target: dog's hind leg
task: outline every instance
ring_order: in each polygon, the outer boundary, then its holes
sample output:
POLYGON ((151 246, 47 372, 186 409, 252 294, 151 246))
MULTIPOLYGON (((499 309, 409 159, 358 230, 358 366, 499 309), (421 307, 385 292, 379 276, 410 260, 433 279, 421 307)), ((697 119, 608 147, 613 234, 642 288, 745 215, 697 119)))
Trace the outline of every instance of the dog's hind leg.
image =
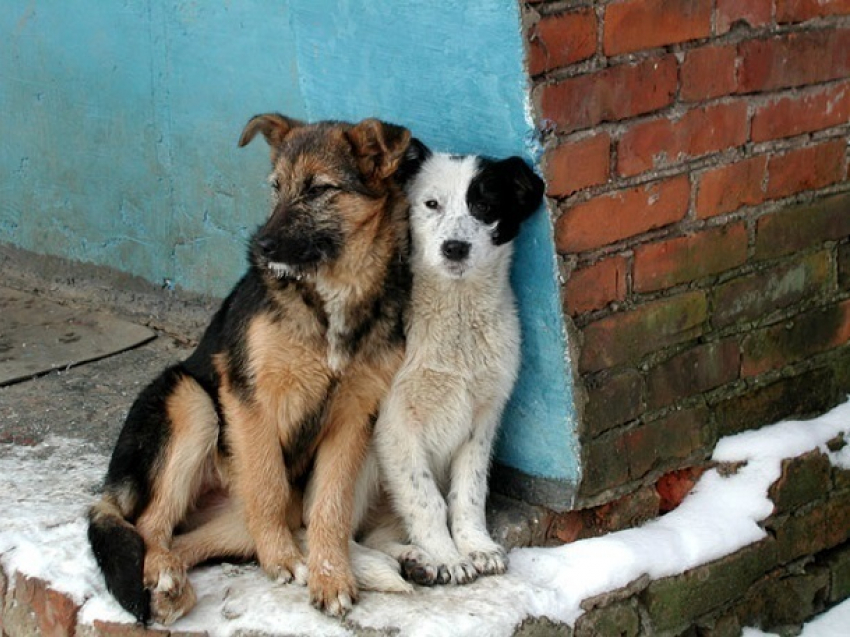
POLYGON ((451 469, 451 489, 448 498, 452 535, 458 548, 474 565, 478 573, 485 575, 504 573, 507 566, 507 558, 504 549, 492 540, 487 530, 485 509, 488 487, 487 480, 493 439, 501 416, 501 405, 491 405, 475 414, 473 434, 459 449, 453 459, 451 469))
POLYGON ((181 378, 172 389, 165 402, 166 415, 170 424, 169 439, 158 462, 158 470, 152 482, 149 502, 136 522, 136 527, 145 542, 144 584, 151 594, 151 618, 165 624, 171 623, 193 608, 196 598, 186 572, 187 566, 170 549, 174 529, 185 517, 197 498, 213 463, 217 445, 219 429, 218 415, 210 396, 194 379, 186 375, 181 378))

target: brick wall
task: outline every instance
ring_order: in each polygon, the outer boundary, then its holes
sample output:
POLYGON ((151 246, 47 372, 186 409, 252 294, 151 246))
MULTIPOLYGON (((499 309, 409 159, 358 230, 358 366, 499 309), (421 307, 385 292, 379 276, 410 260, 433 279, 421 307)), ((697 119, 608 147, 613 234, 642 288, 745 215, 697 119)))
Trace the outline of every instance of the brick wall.
MULTIPOLYGON (((651 489, 661 494, 668 473, 704 464, 718 437, 792 416, 821 413, 850 393, 850 189, 847 148, 850 112, 850 4, 845 0, 624 0, 585 2, 540 0, 523 3, 536 116, 546 150, 543 162, 555 222, 557 251, 562 258, 564 313, 573 321, 581 344, 576 371, 586 402, 582 421, 583 475, 578 507, 598 506, 651 489)), ((659 498, 638 498, 657 508, 659 498)))

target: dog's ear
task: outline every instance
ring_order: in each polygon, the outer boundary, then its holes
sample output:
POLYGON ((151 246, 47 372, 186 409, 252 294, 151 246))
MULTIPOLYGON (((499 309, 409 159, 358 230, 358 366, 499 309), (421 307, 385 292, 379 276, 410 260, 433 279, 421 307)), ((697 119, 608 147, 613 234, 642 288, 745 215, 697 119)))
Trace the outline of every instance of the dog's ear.
POLYGON ((411 138, 410 142, 403 156, 400 164, 395 174, 395 180, 400 186, 405 187, 410 180, 418 173, 423 163, 432 155, 432 151, 423 143, 417 138, 411 138))
POLYGON ((370 118, 362 121, 350 129, 347 134, 359 164, 360 171, 369 182, 379 182, 385 180, 397 171, 409 146, 411 137, 410 131, 405 128, 370 118))
POLYGON ((292 129, 304 125, 300 121, 286 117, 277 113, 267 113, 252 117, 245 126, 238 141, 238 146, 243 147, 250 143, 258 133, 262 133, 271 150, 273 161, 277 154, 277 150, 292 129))
POLYGON ((530 217, 539 207, 545 191, 545 185, 543 181, 521 157, 514 156, 497 162, 493 165, 494 175, 509 203, 502 218, 500 218, 494 233, 494 244, 499 245, 511 241, 517 236, 521 223, 530 217))

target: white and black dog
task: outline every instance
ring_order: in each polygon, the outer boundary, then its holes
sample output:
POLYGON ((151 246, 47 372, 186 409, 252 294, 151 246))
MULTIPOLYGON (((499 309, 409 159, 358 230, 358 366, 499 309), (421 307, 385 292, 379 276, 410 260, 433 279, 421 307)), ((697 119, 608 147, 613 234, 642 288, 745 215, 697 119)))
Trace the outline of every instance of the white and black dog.
MULTIPOLYGON (((506 551, 490 538, 485 521, 488 473, 494 437, 517 376, 520 362, 520 327, 509 277, 514 240, 522 222, 540 206, 545 184, 519 156, 501 160, 433 153, 414 140, 411 149, 420 156, 406 187, 410 202, 413 286, 406 324, 407 347, 404 361, 381 408, 373 436, 373 457, 361 476, 361 499, 372 499, 372 512, 361 526, 363 544, 397 558, 408 578, 422 585, 471 582, 480 575, 505 572, 506 551)), ((367 588, 400 590, 399 586, 383 586, 358 567, 355 556, 355 572, 367 588)))

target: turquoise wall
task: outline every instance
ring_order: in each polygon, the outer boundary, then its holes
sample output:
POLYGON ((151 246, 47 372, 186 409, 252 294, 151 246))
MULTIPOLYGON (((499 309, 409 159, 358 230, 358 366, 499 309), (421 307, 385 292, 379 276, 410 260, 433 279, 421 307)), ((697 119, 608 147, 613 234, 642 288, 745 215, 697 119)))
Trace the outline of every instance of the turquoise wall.
MULTIPOLYGON (((267 211, 267 151, 262 144, 238 150, 235 141, 249 115, 271 110, 310 120, 379 117, 408 126, 424 141, 437 150, 537 157, 534 130, 527 113, 527 89, 517 0, 394 0, 296 0, 280 4, 261 0, 218 3, 179 1, 7 0, 0 15, 0 175, 0 240, 31 250, 114 267, 162 284, 222 296, 243 271, 245 240, 267 211)), ((506 415, 497 455, 499 462, 532 477, 555 481, 568 493, 579 478, 574 414, 549 217, 541 210, 519 238, 514 277, 524 328, 523 374, 506 415)))

